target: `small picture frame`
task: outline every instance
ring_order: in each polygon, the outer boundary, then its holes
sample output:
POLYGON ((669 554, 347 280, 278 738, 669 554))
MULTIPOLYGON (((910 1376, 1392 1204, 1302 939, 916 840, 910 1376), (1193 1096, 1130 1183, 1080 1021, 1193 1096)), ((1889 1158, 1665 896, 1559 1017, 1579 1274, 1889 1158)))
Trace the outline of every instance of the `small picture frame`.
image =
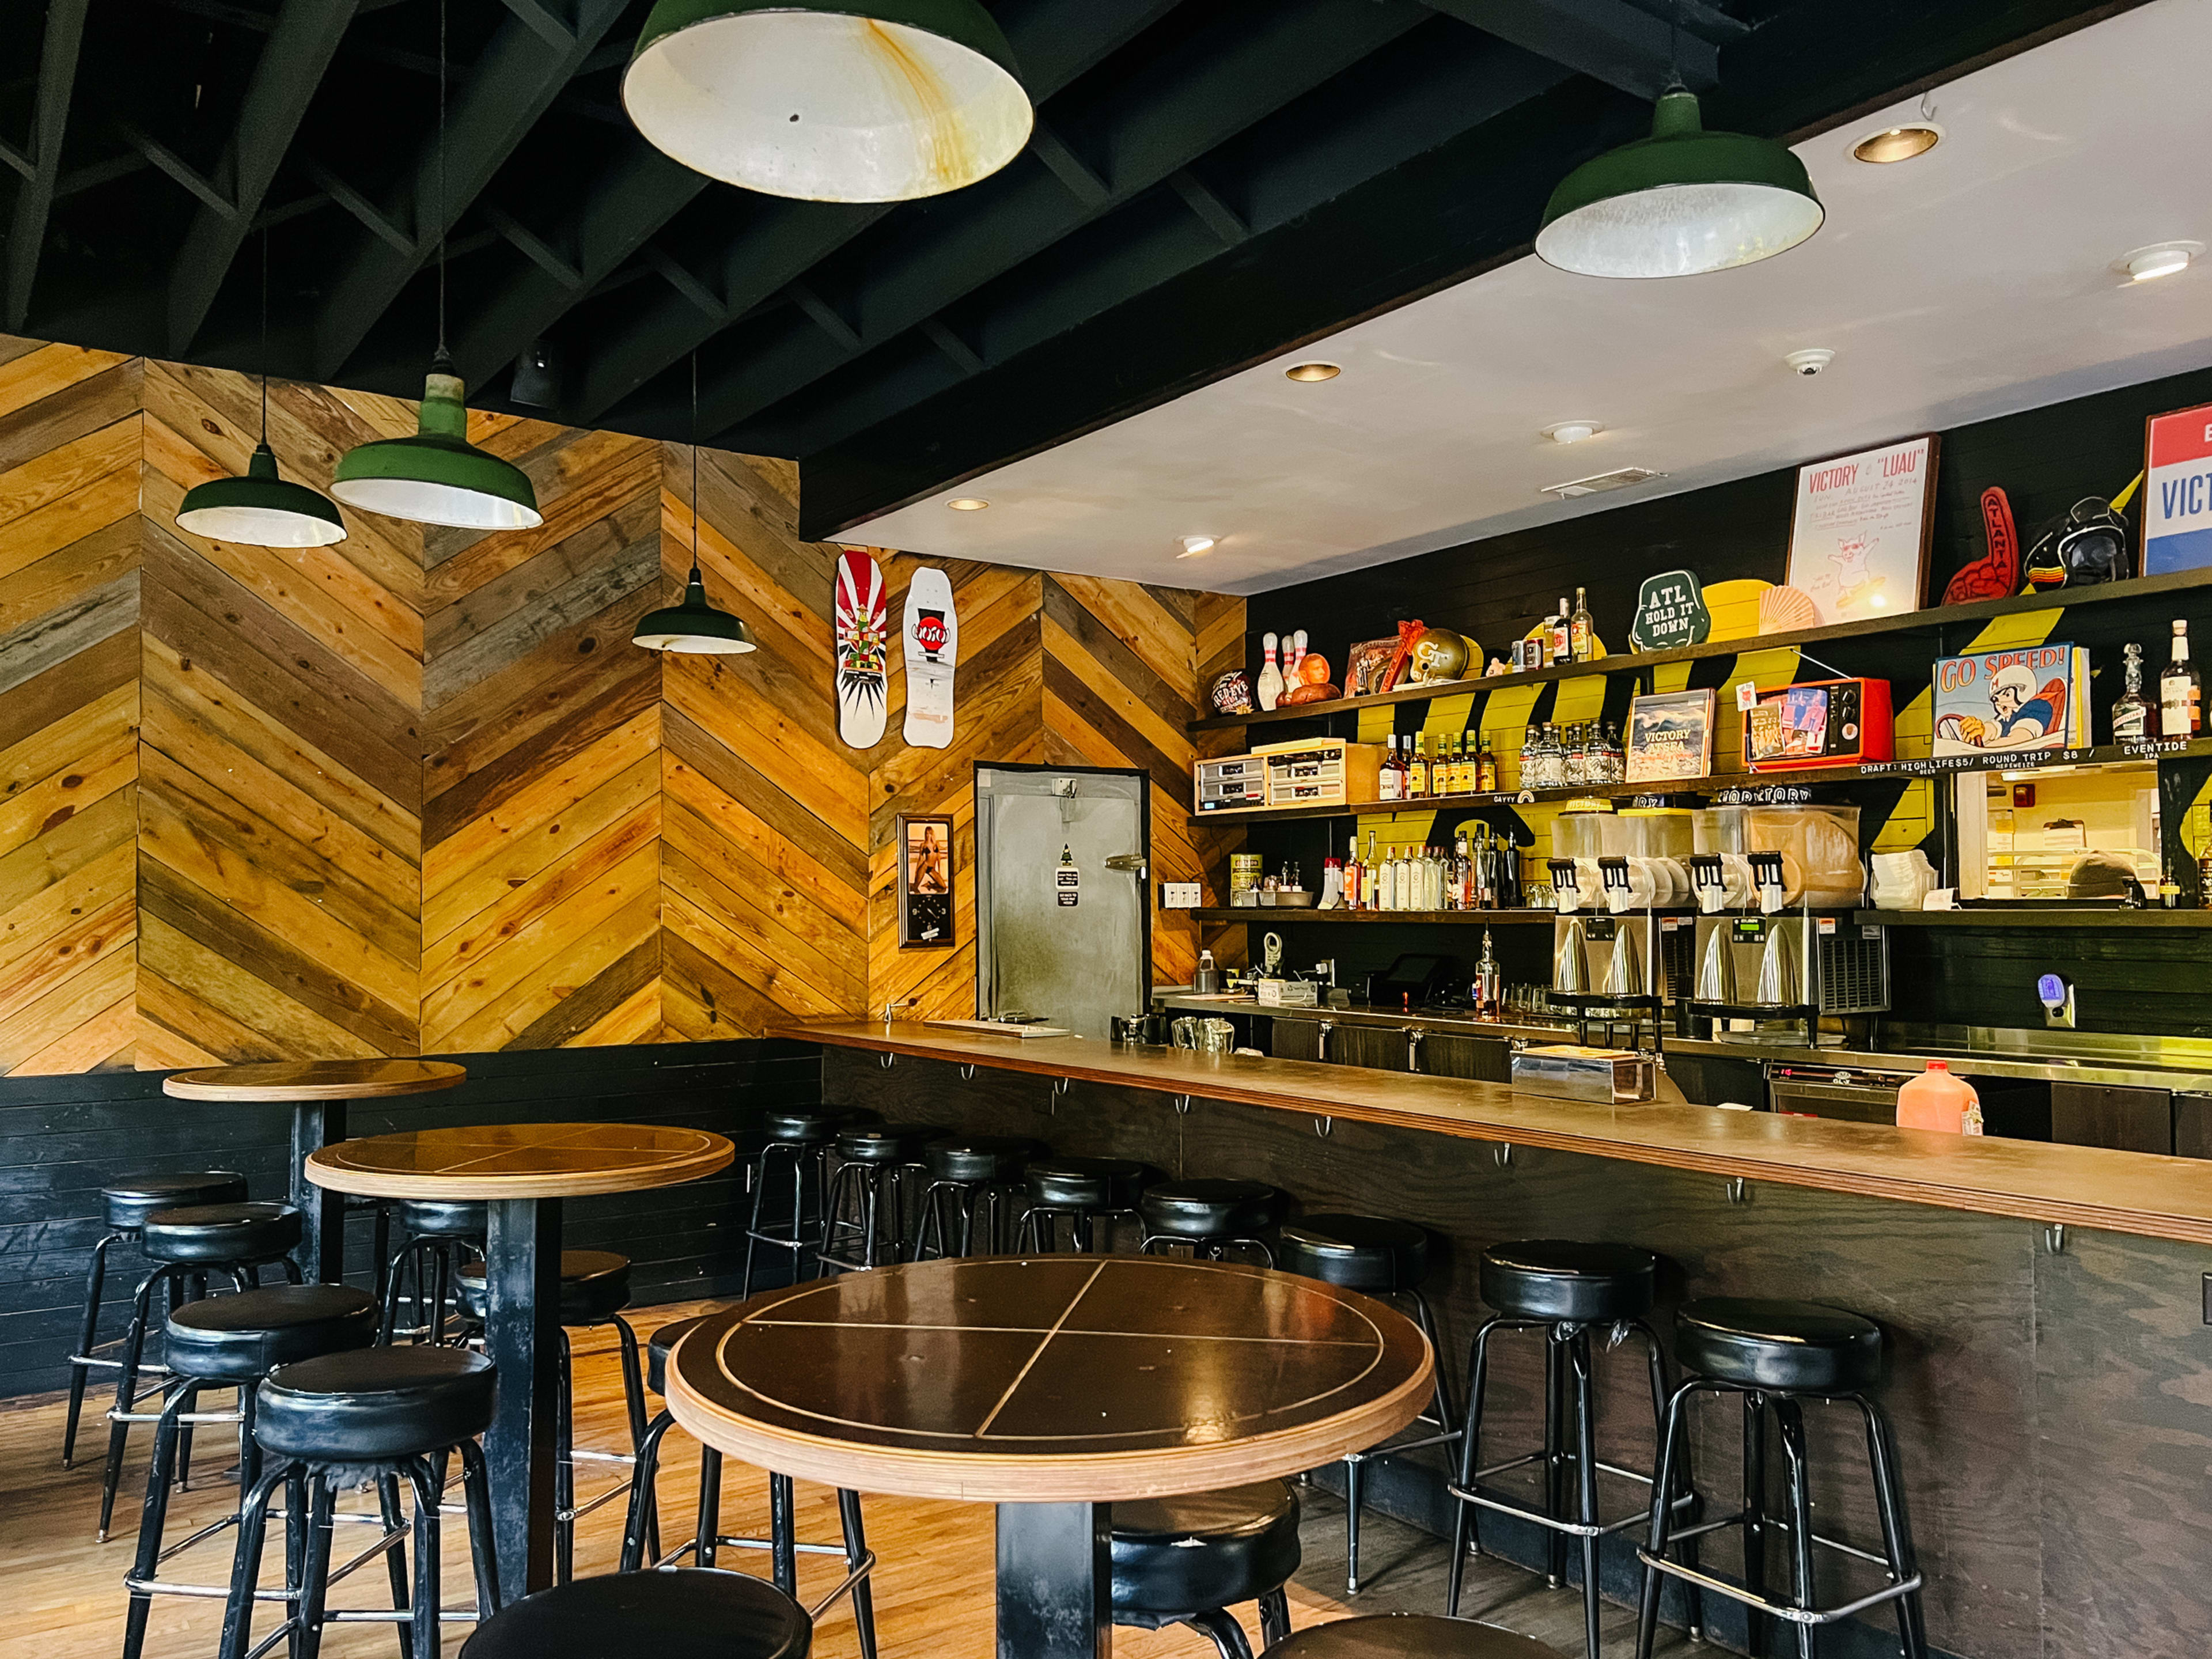
POLYGON ((1384 689, 1381 683, 1399 641, 1393 638, 1355 643, 1348 649, 1343 689, 1346 697, 1352 698, 1373 695, 1384 689))
POLYGON ((1823 626, 1920 610, 1929 548, 1940 446, 1936 435, 1928 434, 1799 467, 1787 564, 1787 585, 1807 597, 1823 626))
POLYGON ((1716 694, 1710 689, 1640 696, 1632 701, 1626 743, 1626 781, 1632 783, 1689 781, 1711 775, 1716 694))
POLYGON ((954 939, 955 886, 953 818, 950 814, 900 815, 895 823, 898 858, 896 896, 897 945, 901 950, 951 948, 954 939))

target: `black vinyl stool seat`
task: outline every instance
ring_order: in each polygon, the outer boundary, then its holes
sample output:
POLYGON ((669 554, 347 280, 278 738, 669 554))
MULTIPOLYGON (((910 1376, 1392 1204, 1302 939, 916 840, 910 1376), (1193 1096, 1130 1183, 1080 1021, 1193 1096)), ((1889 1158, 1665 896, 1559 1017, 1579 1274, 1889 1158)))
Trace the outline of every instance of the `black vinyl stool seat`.
POLYGON ((933 1125, 868 1122, 847 1125, 839 1131, 832 1146, 839 1163, 826 1194, 821 1238, 816 1252, 817 1269, 862 1270, 902 1260, 908 1245, 908 1189, 915 1178, 927 1175, 921 1158, 927 1145, 949 1133, 933 1125))
POLYGON ((740 1296, 750 1297, 753 1291, 757 1252, 763 1246, 786 1252, 792 1283, 801 1279, 806 1256, 818 1249, 823 1219, 828 1212, 829 1154, 839 1131, 861 1118, 859 1113, 836 1108, 819 1107, 767 1114, 762 1127, 763 1141, 749 1153, 751 1198, 740 1296), (770 1206, 771 1191, 788 1194, 788 1213, 779 1217, 770 1206))
POLYGON ((72 1352, 62 1457, 63 1468, 71 1467, 89 1369, 118 1369, 122 1362, 100 1354, 100 1348, 118 1346, 125 1338, 101 1344, 99 1331, 107 1253, 114 1244, 135 1240, 148 1215, 162 1209, 242 1202, 249 1196, 244 1176, 226 1170, 177 1172, 136 1172, 121 1177, 100 1189, 106 1233, 94 1245, 90 1261, 79 1341, 72 1352))
POLYGON ((1299 1507, 1294 1489, 1278 1480, 1164 1498, 1115 1502, 1109 1510, 1112 1616, 1115 1624, 1152 1630, 1181 1623, 1207 1634, 1223 1659, 1251 1659, 1249 1646, 1228 1607, 1247 1601, 1259 1602, 1264 1643, 1272 1644, 1290 1634, 1285 1586, 1300 1565, 1299 1507))
MULTIPOLYGON (((118 1361, 116 1394, 107 1415, 110 1427, 97 1535, 103 1541, 109 1533, 131 1424, 155 1421, 159 1413, 140 1412, 140 1378, 156 1292, 164 1293, 172 1313, 205 1294, 209 1276, 220 1273, 240 1292, 255 1285, 261 1267, 276 1265, 289 1282, 298 1283, 301 1271, 291 1255, 303 1236, 303 1216, 291 1206, 276 1203, 239 1201, 167 1208, 144 1213, 137 1238, 153 1270, 137 1285, 118 1361)), ((179 1443, 179 1480, 189 1472, 190 1438, 188 1432, 179 1443)))
MULTIPOLYGON (((559 1321, 562 1328, 557 1363, 555 1571, 558 1583, 572 1577, 575 1522, 627 1488, 613 1486, 580 1507, 576 1500, 575 1465, 580 1462, 617 1463, 627 1467, 634 1481, 636 1456, 647 1429, 641 1357, 635 1329, 622 1314, 629 1304, 631 1260, 610 1251, 563 1249, 559 1258, 559 1321), (627 1453, 575 1448, 572 1352, 568 1329, 614 1326, 619 1351, 630 1446, 627 1453)), ((464 1315, 480 1332, 487 1314, 487 1266, 480 1261, 462 1268, 455 1278, 457 1301, 464 1315)))
POLYGON ((473 1261, 481 1261, 489 1231, 489 1206, 484 1200, 411 1199, 396 1201, 386 1218, 386 1227, 397 1224, 406 1241, 390 1258, 381 1276, 383 1308, 379 1340, 387 1344, 402 1334, 414 1340, 437 1343, 446 1340, 448 1308, 457 1308, 455 1284, 459 1273, 473 1261), (405 1283, 411 1283, 410 1304, 413 1323, 403 1330, 396 1322, 405 1283))
POLYGON ((1150 1254, 1157 1245, 1187 1244, 1199 1259, 1222 1260, 1230 1249, 1241 1247, 1256 1251, 1268 1266, 1274 1266, 1274 1252, 1261 1236, 1273 1224, 1288 1202, 1279 1189, 1261 1182, 1233 1179, 1202 1178, 1154 1184, 1143 1194, 1139 1206, 1146 1232, 1139 1249, 1150 1254))
POLYGON ((1886 1413, 1870 1393, 1881 1370, 1882 1333, 1875 1322, 1842 1309, 1802 1301, 1711 1298, 1690 1301, 1678 1309, 1676 1352, 1686 1376, 1668 1400, 1662 1428, 1661 1480, 1678 1477, 1687 1490, 1688 1407, 1698 1394, 1737 1395, 1743 1404, 1743 1505, 1737 1513, 1680 1526, 1671 1505, 1654 1504, 1646 1547, 1637 1655, 1648 1659, 1655 1641, 1662 1576, 1744 1604, 1751 1652, 1763 1652, 1769 1619, 1779 1617, 1796 1627, 1800 1659, 1813 1659, 1819 1628, 1887 1601, 1893 1607, 1905 1659, 1926 1659, 1928 1649, 1919 1571, 1911 1536, 1896 1445, 1886 1413), (1803 1399, 1853 1405, 1863 1420, 1887 1587, 1823 1607, 1816 1584, 1816 1547, 1861 1554, 1814 1532, 1803 1399), (1693 1552, 1698 1537, 1730 1528, 1741 1528, 1745 1564, 1740 1584, 1701 1571, 1693 1552), (1773 1513, 1767 1493, 1767 1423, 1771 1417, 1783 1449, 1786 1514, 1773 1513), (1767 1548, 1775 1534, 1786 1540, 1790 1590, 1786 1603, 1768 1594, 1767 1548))
POLYGON ((392 1573, 394 1612, 408 1625, 411 1659, 437 1659, 442 1621, 439 1524, 447 1459, 459 1453, 477 1590, 477 1617, 488 1618, 500 1605, 485 1458, 475 1438, 489 1427, 495 1370, 485 1357, 455 1346, 414 1346, 331 1352, 277 1368, 259 1383, 252 1408, 254 1440, 269 1465, 244 1490, 220 1659, 244 1659, 251 1647, 255 1607, 269 1508, 277 1486, 285 1486, 287 1516, 286 1628, 305 1656, 315 1653, 325 1624, 350 1618, 392 1619, 394 1614, 326 1612, 337 1493, 368 1480, 377 1483, 382 1504, 383 1537, 358 1562, 383 1553, 392 1573), (398 1562, 409 1534, 398 1525, 398 1480, 404 1478, 412 1489, 412 1598, 398 1562))
POLYGON ((727 1571, 694 1569, 677 1571, 617 1574, 578 1580, 520 1598, 477 1628, 462 1646, 463 1659, 606 1659, 617 1655, 651 1655, 656 1659, 805 1659, 811 1648, 812 1620, 789 1595, 757 1578, 727 1571))
MULTIPOLYGON (((340 1285, 287 1285, 192 1301, 171 1314, 167 1324, 167 1399, 156 1427, 134 1568, 125 1581, 129 1597, 123 1659, 137 1659, 143 1650, 152 1595, 224 1595, 223 1587, 179 1583, 159 1579, 168 1498, 195 1421, 237 1423, 241 1487, 250 1488, 260 1473, 260 1449, 254 1437, 256 1385, 273 1368, 328 1353, 367 1348, 377 1334, 377 1304, 365 1291, 340 1285), (200 1413, 198 1395, 207 1387, 237 1389, 239 1404, 232 1412, 200 1413)), ((393 1562, 394 1585, 404 1595, 404 1564, 393 1562)), ((397 1515, 397 1486, 390 1490, 387 1519, 397 1515)))
POLYGON ((1027 1204, 1018 1234, 1017 1249, 1057 1251, 1060 1222, 1066 1221, 1071 1243, 1079 1253, 1092 1250, 1099 1228, 1105 1230, 1104 1248, 1110 1250, 1112 1226, 1117 1219, 1134 1220, 1142 1236, 1142 1217, 1137 1206, 1152 1173, 1145 1164, 1133 1160, 1048 1154, 1030 1162, 1023 1173, 1027 1204))
POLYGON ((931 1181, 924 1194, 915 1250, 915 1259, 995 1253, 1009 1240, 1008 1204, 1018 1198, 1026 1167, 1034 1158, 1048 1155, 1048 1148, 1028 1138, 990 1135, 954 1135, 932 1140, 924 1150, 923 1161, 931 1181))
MULTIPOLYGON (((1435 1319, 1421 1288, 1429 1267, 1429 1236, 1424 1228, 1398 1219, 1352 1213, 1327 1212, 1304 1215, 1279 1226, 1276 1250, 1277 1264, 1282 1270, 1377 1297, 1405 1299, 1432 1348, 1441 1349, 1435 1319)), ((1417 1437, 1346 1455, 1342 1461, 1346 1480, 1347 1594, 1358 1593, 1361 1527, 1366 1464, 1418 1449, 1455 1442, 1461 1435, 1442 1364, 1436 1365, 1431 1406, 1414 1423, 1417 1437)))
MULTIPOLYGON (((1596 1446, 1594 1334, 1605 1337, 1607 1349, 1632 1332, 1644 1346, 1656 1440, 1670 1389, 1666 1358, 1646 1320, 1655 1297, 1658 1257, 1646 1249, 1612 1243, 1540 1239, 1501 1243, 1483 1251, 1478 1268, 1481 1296, 1496 1312, 1479 1328, 1471 1346, 1468 1403, 1456 1478, 1449 1488, 1457 1503, 1445 1611, 1457 1614, 1468 1553, 1480 1553, 1479 1513, 1486 1510, 1531 1522, 1547 1534, 1549 1580, 1555 1586, 1566 1582, 1567 1540, 1578 1541, 1588 1659, 1601 1656, 1601 1545, 1605 1535, 1631 1528, 1650 1514, 1650 1506, 1607 1522, 1599 1515, 1598 1478, 1610 1475, 1655 1489, 1651 1503, 1671 1512, 1691 1503, 1686 1466, 1658 1476, 1600 1460, 1596 1446), (1501 1332, 1540 1332, 1545 1338, 1544 1438, 1540 1449, 1489 1465, 1481 1462, 1480 1441, 1492 1340, 1501 1332), (1541 1476, 1540 1502, 1498 1487, 1497 1477, 1533 1467, 1541 1476)), ((1687 1618, 1693 1638, 1702 1632, 1702 1606, 1692 1589, 1687 1618)))
MULTIPOLYGON (((641 1445, 619 1565, 622 1575, 669 1576, 643 1568, 667 1568, 689 1558, 693 1565, 676 1576, 712 1577, 720 1549, 769 1550, 774 1584, 784 1596, 796 1595, 799 1555, 843 1555, 848 1574, 843 1586, 809 1612, 817 1619, 832 1601, 850 1592, 861 1659, 878 1659, 878 1640, 872 1607, 872 1571, 877 1559, 867 1547, 858 1492, 840 1488, 838 1497, 843 1542, 840 1545, 799 1541, 797 1537, 794 1483, 792 1477, 769 1473, 770 1536, 766 1539, 726 1535, 720 1532, 722 1453, 702 1444, 697 1523, 693 1536, 665 1553, 661 1553, 655 1482, 660 1449, 675 1420, 665 1408, 652 1422, 641 1445)), ((647 1338, 649 1387, 657 1394, 665 1394, 668 1363, 678 1344, 711 1317, 701 1316, 660 1327, 647 1338)))
POLYGON ((1261 1659, 1563 1659, 1558 1650, 1534 1639, 1492 1625, 1433 1615, 1395 1613, 1342 1620, 1311 1628, 1267 1650, 1261 1659))

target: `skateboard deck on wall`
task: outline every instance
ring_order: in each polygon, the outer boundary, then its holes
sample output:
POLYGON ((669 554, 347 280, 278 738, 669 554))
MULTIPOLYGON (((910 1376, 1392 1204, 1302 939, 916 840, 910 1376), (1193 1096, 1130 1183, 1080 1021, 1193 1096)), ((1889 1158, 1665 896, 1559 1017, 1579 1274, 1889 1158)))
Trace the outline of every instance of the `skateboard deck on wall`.
POLYGON ((912 746, 949 747, 953 733, 954 671, 957 647, 957 623, 949 578, 939 569, 922 568, 915 572, 907 596, 902 631, 907 675, 904 739, 912 746))
POLYGON ((835 589, 835 635, 837 666, 836 683, 840 737, 850 748, 869 750, 881 739, 886 726, 889 631, 885 586, 880 568, 872 556, 848 550, 838 560, 835 589))

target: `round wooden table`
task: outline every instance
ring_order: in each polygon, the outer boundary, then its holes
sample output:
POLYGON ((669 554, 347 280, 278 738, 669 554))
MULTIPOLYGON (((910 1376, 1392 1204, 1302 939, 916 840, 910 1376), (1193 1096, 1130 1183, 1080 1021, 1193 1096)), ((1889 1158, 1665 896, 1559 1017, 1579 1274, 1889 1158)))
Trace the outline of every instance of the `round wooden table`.
POLYGON ((410 1059, 376 1059, 252 1063, 175 1073, 163 1079, 163 1093, 179 1099, 228 1103, 289 1105, 292 1110, 290 1160, 291 1200, 303 1213, 302 1241, 294 1257, 310 1283, 338 1283, 343 1275, 343 1196, 314 1188, 305 1177, 304 1164, 310 1153, 347 1137, 347 1105, 351 1102, 449 1091, 465 1079, 465 1068, 456 1063, 410 1059))
POLYGON ((675 1418, 702 1441, 775 1472, 860 1490, 998 1504, 998 1651, 1002 1659, 1095 1659, 1111 1651, 1109 1507, 1113 1500, 1195 1492, 1308 1470, 1378 1443, 1416 1418, 1431 1392, 1434 1356, 1417 1326, 1379 1301, 1316 1281, 1263 1269, 1149 1256, 1047 1255, 931 1261, 846 1275, 758 1296, 687 1334, 671 1358, 665 1396, 675 1418))
POLYGON ((551 1585, 553 1571, 562 1201, 566 1197, 641 1190, 687 1182, 726 1168, 736 1154, 729 1138, 700 1130, 631 1124, 559 1123, 445 1128, 343 1141, 314 1152, 306 1161, 307 1178, 321 1189, 385 1198, 487 1201, 485 1350, 496 1366, 495 1419, 485 1437, 501 1584, 524 1594, 551 1585))

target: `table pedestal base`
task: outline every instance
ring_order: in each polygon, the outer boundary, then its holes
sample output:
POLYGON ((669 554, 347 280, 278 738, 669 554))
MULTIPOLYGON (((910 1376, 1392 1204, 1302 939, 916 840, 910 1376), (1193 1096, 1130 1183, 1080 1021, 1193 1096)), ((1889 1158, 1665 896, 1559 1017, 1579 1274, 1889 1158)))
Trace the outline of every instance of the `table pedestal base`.
POLYGON ((484 1439, 502 1597, 511 1600, 552 1585, 554 1579, 562 1205, 558 1198, 489 1201, 486 1260, 485 1351, 496 1367, 494 1417, 484 1439))
POLYGON ((346 1194, 309 1182, 305 1171, 306 1159, 313 1153, 347 1137, 348 1104, 344 1100, 311 1100, 294 1104, 291 1130, 291 1201, 302 1213, 302 1236, 293 1255, 307 1284, 343 1284, 346 1194))
POLYGON ((1109 1659, 1112 1648, 1111 1590, 1109 1509, 1104 1504, 1060 1503, 1054 1504, 1001 1504, 997 1506, 997 1659, 1109 1659))

